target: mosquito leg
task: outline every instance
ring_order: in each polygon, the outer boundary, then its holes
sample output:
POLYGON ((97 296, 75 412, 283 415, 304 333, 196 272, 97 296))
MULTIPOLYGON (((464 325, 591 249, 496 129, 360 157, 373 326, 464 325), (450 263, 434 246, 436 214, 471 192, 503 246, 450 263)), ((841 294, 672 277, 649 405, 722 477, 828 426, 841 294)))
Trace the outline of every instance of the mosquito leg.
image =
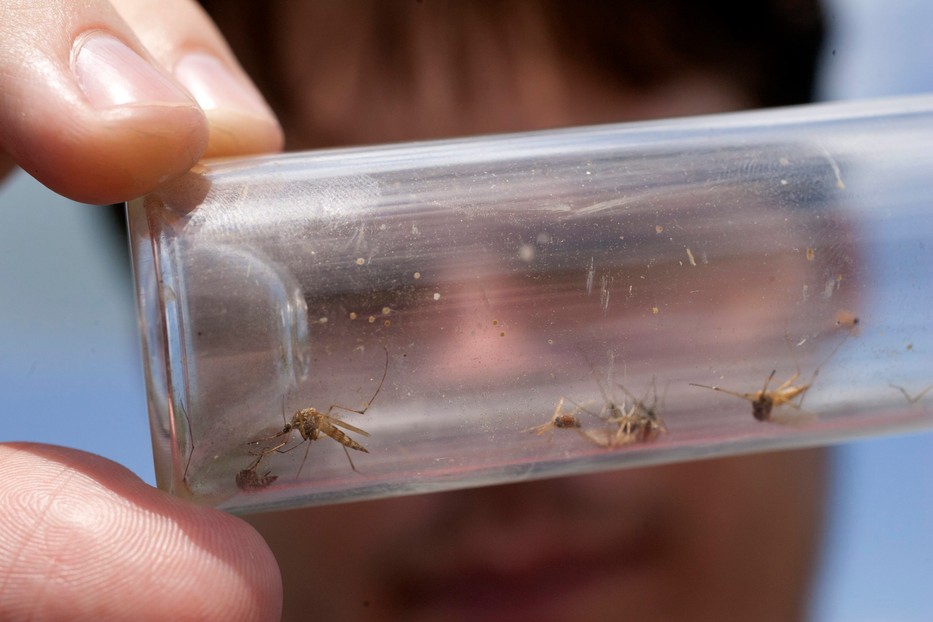
POLYGON ((350 465, 352 470, 355 472, 359 473, 354 464, 348 450, 346 446, 343 446, 343 449, 350 465))
POLYGON ((338 404, 332 404, 328 409, 327 413, 328 417, 334 408, 338 408, 345 411, 357 414, 364 415, 371 404, 376 398, 381 391, 387 375, 389 357, 387 348, 384 347, 386 357, 384 369, 381 379, 372 397, 365 405, 362 409, 354 409, 338 404))
POLYGON ((695 383, 687 383, 691 386, 710 389, 715 391, 720 392, 749 401, 755 401, 755 394, 747 394, 741 393, 720 387, 695 383))
POLYGON ((300 477, 301 472, 303 469, 307 459, 311 445, 311 441, 306 441, 307 445, 306 450, 301 462, 298 470, 296 474, 296 480, 300 477))
POLYGON ((767 392, 767 389, 771 381, 775 375, 776 373, 776 369, 774 369, 767 378, 762 389, 760 394, 764 396, 767 392))
POLYGON ((911 397, 908 392, 902 387, 894 384, 890 384, 889 386, 896 389, 902 393, 909 404, 915 404, 926 395, 929 391, 933 390, 933 384, 929 385, 916 395, 911 397))

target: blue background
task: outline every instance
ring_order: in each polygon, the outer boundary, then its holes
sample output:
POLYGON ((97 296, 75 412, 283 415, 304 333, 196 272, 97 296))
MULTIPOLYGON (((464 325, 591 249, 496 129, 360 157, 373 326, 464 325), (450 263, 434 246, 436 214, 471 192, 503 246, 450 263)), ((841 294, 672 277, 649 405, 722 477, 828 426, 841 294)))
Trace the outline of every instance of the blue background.
MULTIPOLYGON (((0 187, 0 394, 2 409, 0 440, 28 440, 66 445, 97 453, 126 465, 151 484, 154 479, 126 248, 112 242, 112 215, 101 208, 79 205, 58 197, 21 172, 0 187)), ((812 618, 818 622, 886 620, 933 620, 933 465, 933 434, 846 443, 835 450, 835 481, 823 566, 817 586, 812 618)), ((933 91, 933 3, 926 0, 831 0, 826 7, 832 35, 824 56, 821 99, 846 99, 933 91)))

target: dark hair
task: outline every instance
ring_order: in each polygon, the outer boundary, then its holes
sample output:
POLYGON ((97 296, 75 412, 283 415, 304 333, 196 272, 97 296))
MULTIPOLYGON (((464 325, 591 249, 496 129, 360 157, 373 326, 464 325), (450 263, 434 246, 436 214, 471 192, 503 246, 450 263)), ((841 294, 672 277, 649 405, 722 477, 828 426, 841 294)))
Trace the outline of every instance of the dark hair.
POLYGON ((764 107, 804 103, 812 100, 818 56, 823 37, 822 15, 817 0, 629 0, 618 2, 610 0, 567 2, 558 0, 550 3, 554 32, 582 58, 603 68, 607 75, 636 86, 652 86, 684 71, 695 70, 729 78, 746 89, 757 106, 764 107))
POLYGON ((437 53, 446 55, 453 74, 457 74, 457 63, 469 63, 470 46, 481 45, 482 37, 469 37, 470 29, 488 31, 486 41, 501 41, 535 32, 535 36, 548 38, 567 60, 607 81, 638 89, 649 89, 686 75, 708 75, 737 88, 751 106, 764 107, 804 103, 812 99, 818 56, 823 36, 823 20, 818 0, 529 0, 420 0, 355 0, 351 2, 257 3, 247 0, 202 0, 202 5, 212 15, 246 69, 289 130, 290 120, 307 112, 294 106, 294 90, 305 85, 290 84, 280 64, 287 55, 276 35, 294 10, 307 11, 308 47, 314 56, 327 55, 327 63, 342 63, 351 38, 366 48, 363 65, 353 67, 367 76, 364 80, 401 84, 415 71, 413 35, 419 27, 443 30, 443 46, 437 53))

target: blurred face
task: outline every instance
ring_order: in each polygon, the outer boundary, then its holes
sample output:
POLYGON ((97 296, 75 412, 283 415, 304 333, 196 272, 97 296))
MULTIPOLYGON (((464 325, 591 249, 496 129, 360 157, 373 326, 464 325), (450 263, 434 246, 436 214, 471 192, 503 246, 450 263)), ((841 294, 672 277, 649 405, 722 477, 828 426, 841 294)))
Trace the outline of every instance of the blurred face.
POLYGON ((808 450, 709 461, 286 512, 250 517, 250 522, 265 536, 283 567, 287 619, 448 621, 481 620, 790 620, 801 617, 816 543, 825 471, 824 452, 808 450))
MULTIPOLYGON (((823 452, 808 450, 701 462, 254 516, 249 519, 271 544, 284 574, 286 619, 357 620, 656 620, 791 620, 802 616, 817 538, 826 470, 823 452)), ((384 141, 539 128, 735 109, 746 105, 739 88, 709 76, 685 75, 651 92, 625 92, 596 79, 583 68, 566 66, 555 52, 539 45, 513 46, 507 62, 495 62, 499 48, 486 46, 481 63, 467 64, 478 72, 461 80, 485 87, 451 107, 416 79, 411 85, 356 75, 354 66, 332 66, 348 54, 325 56, 308 51, 307 19, 285 20, 282 49, 295 51, 282 61, 287 81, 294 80, 294 106, 303 113, 285 121, 294 148, 316 147, 315 128, 326 127, 328 144, 384 141)), ((442 94, 446 75, 428 53, 414 76, 432 76, 442 94)), ((414 49, 431 50, 429 40, 414 49)))

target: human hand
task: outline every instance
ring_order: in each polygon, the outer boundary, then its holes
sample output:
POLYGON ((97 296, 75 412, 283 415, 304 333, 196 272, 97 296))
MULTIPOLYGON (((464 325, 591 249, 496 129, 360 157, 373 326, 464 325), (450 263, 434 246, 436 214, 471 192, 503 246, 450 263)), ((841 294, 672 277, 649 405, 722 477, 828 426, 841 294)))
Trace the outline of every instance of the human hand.
POLYGON ((150 487, 120 465, 84 452, 55 446, 19 443, 0 446, 0 620, 131 620, 135 622, 173 620, 279 620, 283 590, 276 561, 262 538, 246 522, 214 509, 197 506, 150 487))
POLYGON ((216 27, 192 0, 42 0, 0 0, 0 159, 0 176, 16 163, 54 191, 81 202, 102 204, 119 202, 145 194, 161 182, 182 174, 202 157, 276 151, 282 147, 282 132, 273 114, 239 66, 216 27))
MULTIPOLYGON (((277 121, 237 64, 216 29, 195 4, 186 0, 0 1, 0 176, 16 162, 52 189, 75 200, 92 203, 114 203, 146 193, 161 181, 184 173, 201 157, 278 150, 283 142, 277 121)), ((0 619, 278 620, 281 608, 281 579, 274 559, 262 538, 247 524, 231 516, 187 503, 147 486, 121 466, 80 451, 42 445, 0 444, 0 619)))

